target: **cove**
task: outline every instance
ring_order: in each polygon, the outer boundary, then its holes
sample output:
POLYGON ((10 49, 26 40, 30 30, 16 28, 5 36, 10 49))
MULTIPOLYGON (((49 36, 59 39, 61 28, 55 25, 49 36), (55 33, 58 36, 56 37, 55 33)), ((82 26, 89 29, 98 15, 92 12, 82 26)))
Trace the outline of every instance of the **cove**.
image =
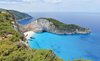
POLYGON ((97 40, 97 36, 95 36, 95 34, 80 35, 59 35, 46 32, 42 32, 44 33, 38 33, 33 36, 34 38, 35 39, 31 39, 28 41, 31 48, 38 49, 49 49, 53 50, 55 54, 63 59, 64 61, 76 59, 86 59, 97 60, 98 57, 94 56, 97 55, 94 53, 96 53, 94 49, 95 48, 95 44, 93 44, 93 41, 97 40))

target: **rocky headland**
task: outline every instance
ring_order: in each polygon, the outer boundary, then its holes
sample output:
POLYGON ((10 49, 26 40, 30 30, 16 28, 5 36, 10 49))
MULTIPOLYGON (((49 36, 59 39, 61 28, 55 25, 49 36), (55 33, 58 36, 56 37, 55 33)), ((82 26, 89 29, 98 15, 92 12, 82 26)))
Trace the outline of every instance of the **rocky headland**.
POLYGON ((57 34, 87 34, 91 32, 89 28, 85 28, 78 25, 72 24, 65 24, 55 19, 51 18, 38 18, 38 19, 26 25, 17 24, 20 26, 19 28, 22 32, 27 31, 41 32, 49 32, 57 34))

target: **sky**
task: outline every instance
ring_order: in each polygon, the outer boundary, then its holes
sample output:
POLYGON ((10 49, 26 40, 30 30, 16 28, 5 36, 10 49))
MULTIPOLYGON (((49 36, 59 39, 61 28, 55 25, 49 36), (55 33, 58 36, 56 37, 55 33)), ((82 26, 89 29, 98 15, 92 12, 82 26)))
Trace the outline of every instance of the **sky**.
POLYGON ((9 9, 16 10, 24 12, 100 12, 100 0, 0 0, 0 8, 9 9))

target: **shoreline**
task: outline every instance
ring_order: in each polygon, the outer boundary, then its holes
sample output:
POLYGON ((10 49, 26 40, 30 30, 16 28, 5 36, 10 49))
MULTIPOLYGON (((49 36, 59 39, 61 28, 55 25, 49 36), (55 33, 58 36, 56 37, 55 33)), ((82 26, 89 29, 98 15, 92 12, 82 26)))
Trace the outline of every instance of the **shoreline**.
POLYGON ((28 31, 23 33, 26 39, 28 40, 37 33, 33 32, 35 31, 28 31))
POLYGON ((26 31, 28 32, 24 32, 23 35, 26 40, 22 41, 24 40, 20 40, 20 43, 23 44, 28 48, 30 48, 28 41, 30 38, 31 40, 31 36, 32 38, 36 33, 32 31, 26 31))

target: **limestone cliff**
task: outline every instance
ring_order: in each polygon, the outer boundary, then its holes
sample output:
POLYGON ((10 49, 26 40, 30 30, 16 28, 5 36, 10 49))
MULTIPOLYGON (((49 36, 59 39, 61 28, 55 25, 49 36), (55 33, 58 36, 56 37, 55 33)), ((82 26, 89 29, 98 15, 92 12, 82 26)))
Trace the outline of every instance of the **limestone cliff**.
POLYGON ((22 32, 27 31, 31 31, 29 30, 36 32, 44 32, 45 31, 57 34, 85 34, 90 33, 90 30, 87 28, 80 27, 79 25, 71 24, 65 24, 61 22, 58 21, 58 20, 50 18, 40 18, 36 20, 29 24, 25 25, 23 25, 19 24, 20 28, 19 28, 22 32))

